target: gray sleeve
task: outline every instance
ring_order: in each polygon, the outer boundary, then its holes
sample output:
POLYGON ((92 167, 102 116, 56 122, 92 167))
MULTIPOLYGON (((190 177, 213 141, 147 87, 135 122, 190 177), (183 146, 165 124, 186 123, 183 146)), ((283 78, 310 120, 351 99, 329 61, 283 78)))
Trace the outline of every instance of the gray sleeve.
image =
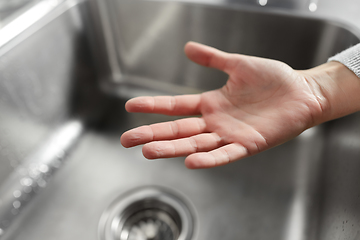
POLYGON ((360 78, 360 43, 356 45, 347 49, 340 53, 328 59, 328 61, 337 61, 343 64, 352 71, 360 78))

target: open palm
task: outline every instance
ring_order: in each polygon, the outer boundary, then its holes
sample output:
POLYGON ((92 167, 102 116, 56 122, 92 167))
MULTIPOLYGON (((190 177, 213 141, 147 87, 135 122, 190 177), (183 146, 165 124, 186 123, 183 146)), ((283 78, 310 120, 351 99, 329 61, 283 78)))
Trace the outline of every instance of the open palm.
POLYGON ((190 59, 199 64, 221 70, 228 74, 229 78, 225 86, 220 89, 195 95, 165 96, 153 97, 140 97, 129 100, 126 104, 126 110, 130 112, 138 112, 185 116, 200 115, 202 117, 191 117, 170 122, 161 123, 135 128, 124 133, 121 138, 121 142, 124 147, 130 147, 143 144, 143 153, 145 157, 150 159, 186 156, 185 165, 190 168, 207 168, 222 165, 255 154, 282 143, 296 136, 306 129, 316 124, 315 120, 322 112, 322 102, 315 92, 314 82, 310 82, 301 71, 296 71, 282 62, 267 59, 227 53, 196 43, 190 42, 185 47, 185 52, 190 59))

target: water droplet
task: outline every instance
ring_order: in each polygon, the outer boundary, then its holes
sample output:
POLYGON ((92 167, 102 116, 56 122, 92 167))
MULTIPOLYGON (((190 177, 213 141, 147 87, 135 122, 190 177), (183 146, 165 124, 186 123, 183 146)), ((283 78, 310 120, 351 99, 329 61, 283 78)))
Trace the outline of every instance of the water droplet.
POLYGON ((36 179, 40 177, 40 172, 36 170, 36 171, 29 170, 29 176, 34 179, 36 179))
POLYGON ((56 156, 59 160, 60 159, 64 158, 65 154, 65 152, 64 151, 60 151, 56 156))
POLYGON ((22 178, 20 181, 21 185, 26 186, 31 186, 33 184, 33 180, 30 178, 22 178))
POLYGON ((261 6, 263 6, 267 5, 268 1, 269 0, 260 0, 258 1, 261 6))
POLYGON ((21 207, 21 202, 17 200, 13 202, 13 206, 16 210, 17 209, 21 207))
POLYGON ((13 196, 16 198, 20 198, 22 194, 21 191, 17 190, 16 189, 13 193, 13 196))
POLYGON ((40 173, 38 169, 38 168, 37 164, 32 163, 29 167, 28 173, 31 178, 35 178, 35 179, 39 177, 40 173))
POLYGON ((316 11, 318 6, 317 5, 317 4, 313 2, 309 4, 309 9, 311 12, 315 12, 316 11))
POLYGON ((41 179, 40 178, 37 182, 38 186, 42 188, 46 187, 46 183, 47 184, 45 180, 41 179))
POLYGON ((49 171, 49 167, 46 165, 44 164, 39 167, 39 171, 43 173, 47 173, 49 171))

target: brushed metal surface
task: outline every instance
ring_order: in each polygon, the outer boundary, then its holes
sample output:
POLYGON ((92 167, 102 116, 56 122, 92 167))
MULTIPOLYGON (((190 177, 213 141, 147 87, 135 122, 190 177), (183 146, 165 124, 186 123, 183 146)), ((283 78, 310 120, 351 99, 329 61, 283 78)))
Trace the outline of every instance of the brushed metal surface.
POLYGON ((277 14, 256 8, 232 7, 170 1, 133 1, 129 0, 115 1, 108 0, 109 8, 107 14, 110 18, 111 34, 104 27, 99 35, 110 37, 112 42, 106 45, 108 54, 121 67, 111 72, 117 71, 116 78, 111 78, 111 74, 104 70, 103 75, 106 83, 117 82, 123 88, 130 89, 125 92, 113 85, 109 87, 114 93, 130 95, 133 86, 147 87, 160 92, 177 93, 185 93, 214 89, 222 86, 227 78, 226 74, 216 70, 204 68, 188 61, 183 52, 183 48, 186 42, 191 40, 209 45, 228 52, 244 54, 280 60, 297 69, 306 69, 324 63, 328 57, 358 42, 359 32, 352 32, 345 29, 337 22, 291 14, 277 14))
POLYGON ((17 43, 0 56, 0 175, 2 182, 9 176, 13 167, 19 164, 59 126, 75 116, 86 124, 85 133, 62 168, 19 216, 9 235, 9 239, 97 239, 99 220, 104 210, 119 195, 138 186, 157 185, 172 189, 180 193, 194 206, 196 226, 194 239, 204 240, 221 239, 261 239, 312 240, 358 239, 360 230, 359 193, 357 183, 359 179, 360 135, 359 112, 309 130, 290 142, 250 158, 222 167, 195 171, 186 169, 181 158, 153 161, 143 159, 140 148, 125 149, 120 146, 119 137, 121 133, 135 126, 173 119, 162 116, 126 113, 123 108, 126 99, 131 96, 164 92, 187 92, 207 90, 222 86, 227 76, 215 70, 199 67, 185 59, 182 48, 187 40, 198 41, 227 51, 273 58, 286 62, 296 68, 307 68, 326 61, 327 57, 359 41, 357 33, 336 22, 290 14, 271 13, 244 8, 233 8, 202 4, 159 1, 123 1, 110 2, 110 21, 103 23, 100 15, 96 15, 99 5, 93 1, 74 4, 64 11, 59 8, 62 13, 50 19, 46 16, 13 40, 17 43), (110 48, 107 36, 112 38, 113 44, 110 48), (112 64, 120 71, 114 74, 112 64))

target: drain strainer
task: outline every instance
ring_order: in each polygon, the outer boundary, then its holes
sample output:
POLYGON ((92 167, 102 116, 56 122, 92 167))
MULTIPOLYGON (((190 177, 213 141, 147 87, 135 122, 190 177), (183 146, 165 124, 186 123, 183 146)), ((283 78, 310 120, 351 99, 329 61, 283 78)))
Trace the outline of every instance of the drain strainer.
POLYGON ((116 199, 103 214, 100 220, 99 227, 100 240, 190 240, 193 234, 194 222, 190 211, 183 199, 167 190, 157 187, 147 187, 134 190, 116 199))

